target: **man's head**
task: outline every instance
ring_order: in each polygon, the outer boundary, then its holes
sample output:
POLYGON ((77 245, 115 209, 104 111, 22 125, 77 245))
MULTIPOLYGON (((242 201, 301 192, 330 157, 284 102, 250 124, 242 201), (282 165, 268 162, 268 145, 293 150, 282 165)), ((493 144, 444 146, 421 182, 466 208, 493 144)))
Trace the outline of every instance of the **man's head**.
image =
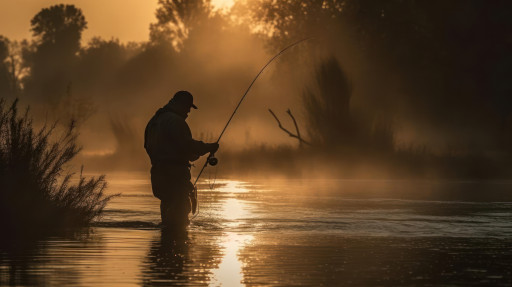
POLYGON ((191 108, 197 109, 197 108, 193 103, 193 97, 191 93, 187 91, 178 91, 173 97, 170 101, 169 103, 172 104, 175 109, 179 112, 186 116, 187 116, 190 111, 191 108))

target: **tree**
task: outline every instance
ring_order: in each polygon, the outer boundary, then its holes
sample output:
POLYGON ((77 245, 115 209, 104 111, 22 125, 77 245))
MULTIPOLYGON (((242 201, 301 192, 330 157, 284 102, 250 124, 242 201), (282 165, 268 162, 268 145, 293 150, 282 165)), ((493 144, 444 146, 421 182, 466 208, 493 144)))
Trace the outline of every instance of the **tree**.
POLYGON ((254 30, 271 38, 270 44, 272 48, 279 49, 284 46, 299 39, 313 36, 318 34, 318 30, 330 29, 333 23, 337 21, 346 7, 348 1, 332 0, 307 0, 303 1, 287 0, 280 1, 264 0, 259 0, 255 1, 250 1, 240 2, 236 4, 234 10, 237 17, 242 18, 244 22, 251 23, 254 30))
POLYGON ((208 0, 158 0, 159 6, 157 9, 156 14, 157 22, 150 25, 150 36, 151 42, 159 44, 164 43, 171 43, 178 51, 182 46, 184 41, 188 38, 190 31, 194 25, 209 17, 212 11, 210 1, 208 0))
POLYGON ((83 30, 87 27, 87 23, 81 10, 72 5, 65 5, 61 4, 42 9, 31 21, 31 29, 35 39, 31 46, 25 49, 24 56, 24 60, 26 64, 30 69, 30 73, 24 80, 26 94, 52 105, 56 104, 61 97, 65 96, 67 87, 72 80, 73 66, 77 63, 81 37, 83 30))
POLYGON ((303 101, 310 138, 319 146, 330 148, 348 148, 352 150, 366 151, 370 150, 387 152, 394 149, 394 136, 391 123, 384 117, 365 118, 358 114, 351 113, 350 102, 353 90, 352 83, 335 57, 331 57, 321 62, 315 73, 316 87, 308 87, 303 94, 303 101))
POLYGON ((26 41, 19 42, 15 41, 11 41, 4 36, 0 36, 0 96, 3 96, 7 98, 13 98, 17 96, 21 89, 20 78, 23 74, 25 70, 22 64, 22 60, 21 49, 27 45, 26 41))
POLYGON ((75 53, 79 50, 82 31, 87 28, 87 23, 81 9, 76 8, 74 5, 67 5, 61 4, 42 9, 31 21, 31 29, 36 40, 40 46, 49 45, 61 48, 62 52, 75 53))
POLYGON ((305 109, 310 137, 315 141, 327 146, 336 146, 346 144, 354 137, 350 114, 350 100, 352 93, 352 85, 336 58, 332 57, 321 63, 316 72, 316 79, 317 85, 316 89, 309 88, 304 91, 303 100, 305 109))
POLYGON ((11 90, 11 84, 9 78, 9 73, 8 68, 7 61, 9 54, 9 41, 6 37, 0 36, 0 95, 9 94, 10 94, 11 90))
POLYGON ((435 0, 408 1, 404 0, 315 0, 293 1, 256 0, 246 2, 250 9, 244 10, 255 27, 266 27, 259 30, 270 38, 270 47, 277 49, 285 44, 305 37, 318 36, 318 48, 333 51, 339 56, 363 59, 353 65, 358 68, 367 65, 369 72, 355 79, 379 87, 383 85, 400 91, 386 92, 379 88, 366 92, 365 103, 381 101, 378 109, 397 116, 420 127, 434 129, 444 141, 475 135, 477 130, 481 132, 478 140, 491 138, 494 129, 506 120, 512 109, 510 75, 511 64, 509 52, 512 47, 509 35, 512 28, 512 2, 500 0, 493 1, 435 0))

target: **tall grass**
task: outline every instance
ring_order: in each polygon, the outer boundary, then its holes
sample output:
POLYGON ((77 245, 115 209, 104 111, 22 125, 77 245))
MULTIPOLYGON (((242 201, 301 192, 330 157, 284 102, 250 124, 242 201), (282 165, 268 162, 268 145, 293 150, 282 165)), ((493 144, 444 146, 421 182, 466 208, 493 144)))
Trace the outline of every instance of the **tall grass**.
POLYGON ((72 184, 73 173, 65 172, 66 164, 75 157, 81 148, 77 144, 77 134, 73 121, 60 136, 53 141, 56 128, 56 124, 50 125, 46 124, 36 132, 27 109, 24 113, 18 114, 18 99, 9 106, 5 100, 0 98, 0 226, 1 230, 15 234, 20 233, 52 230, 71 227, 84 226, 90 223, 101 214, 106 204, 113 197, 103 194, 107 184, 104 175, 87 179, 83 176, 81 171, 77 182, 72 184))

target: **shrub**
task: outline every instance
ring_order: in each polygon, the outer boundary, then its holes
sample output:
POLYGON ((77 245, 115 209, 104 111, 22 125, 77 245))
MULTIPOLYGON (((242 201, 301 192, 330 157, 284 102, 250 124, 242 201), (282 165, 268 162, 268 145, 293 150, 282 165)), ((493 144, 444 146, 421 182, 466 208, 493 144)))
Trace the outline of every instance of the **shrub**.
POLYGON ((384 117, 376 115, 373 119, 351 110, 350 103, 353 93, 353 86, 348 76, 336 58, 333 56, 321 62, 315 72, 316 88, 309 87, 305 89, 302 99, 306 118, 306 123, 311 141, 316 145, 327 149, 331 148, 348 151, 365 156, 370 152, 390 153, 394 151, 394 134, 392 122, 384 117))
POLYGON ((113 196, 105 196, 103 192, 107 184, 104 175, 87 179, 83 176, 81 171, 77 183, 73 184, 71 180, 74 173, 63 174, 65 166, 81 149, 77 144, 77 132, 73 122, 70 123, 66 130, 56 141, 52 140, 57 124, 50 125, 46 124, 37 131, 33 127, 28 107, 24 114, 18 115, 18 99, 9 107, 5 100, 0 98, 0 228, 8 231, 12 234, 60 229, 71 227, 84 226, 90 223, 101 214, 106 204, 113 196))

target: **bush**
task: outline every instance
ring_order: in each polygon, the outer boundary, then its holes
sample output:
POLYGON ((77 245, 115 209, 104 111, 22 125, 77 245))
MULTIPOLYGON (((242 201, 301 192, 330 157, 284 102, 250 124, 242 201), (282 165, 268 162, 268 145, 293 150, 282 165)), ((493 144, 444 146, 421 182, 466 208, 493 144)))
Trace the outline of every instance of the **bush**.
POLYGON ((315 72, 316 88, 306 88, 302 97, 308 131, 312 143, 322 149, 342 151, 346 153, 359 155, 364 157, 371 153, 377 153, 386 154, 394 151, 394 134, 392 122, 384 117, 380 116, 368 117, 351 109, 350 104, 353 93, 353 86, 348 76, 336 58, 333 56, 321 62, 315 72))
POLYGON ((58 140, 52 141, 53 134, 56 128, 56 123, 50 126, 46 124, 36 132, 27 111, 19 116, 17 107, 18 99, 9 107, 4 99, 0 99, 0 228, 13 234, 40 232, 71 227, 86 226, 101 214, 106 204, 113 196, 105 196, 103 192, 107 184, 104 175, 87 179, 82 176, 82 170, 77 184, 71 184, 72 173, 63 174, 65 165, 81 150, 76 144, 77 138, 74 123, 70 123, 66 130, 58 140))

